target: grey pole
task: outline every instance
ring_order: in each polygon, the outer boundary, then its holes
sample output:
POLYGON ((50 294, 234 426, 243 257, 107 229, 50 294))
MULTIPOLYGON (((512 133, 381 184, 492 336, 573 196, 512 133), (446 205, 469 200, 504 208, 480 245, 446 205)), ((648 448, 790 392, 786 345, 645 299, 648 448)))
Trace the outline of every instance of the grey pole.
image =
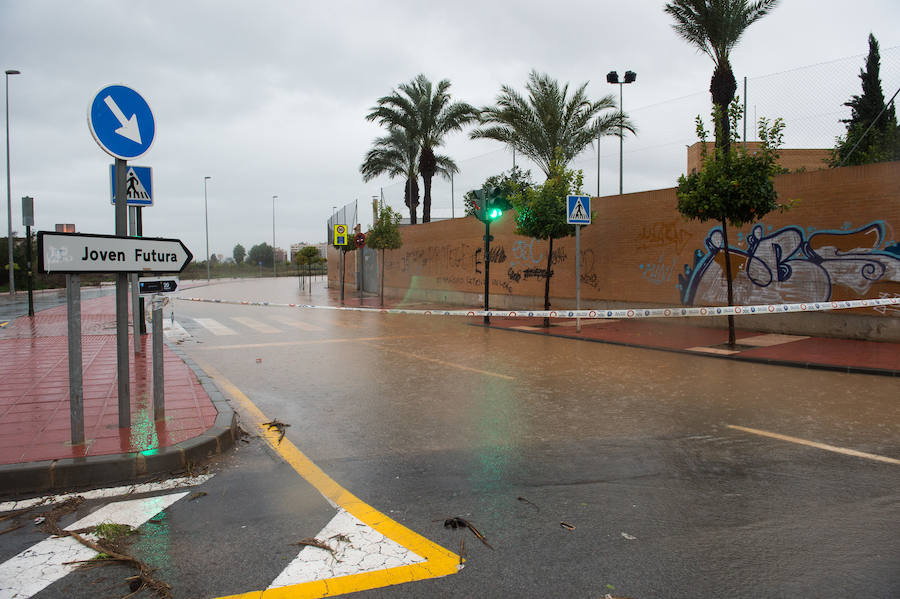
POLYGON ((744 76, 744 86, 743 93, 744 91, 743 121, 743 147, 746 152, 747 136, 747 78, 748 77, 744 76))
MULTIPOLYGON (((140 305, 139 277, 138 273, 129 273, 130 283, 131 288, 133 337, 134 341, 133 345, 134 353, 141 354, 140 305)), ((128 206, 130 233, 132 237, 137 237, 137 207, 133 206, 128 206)))
MULTIPOLYGON (((575 275, 576 277, 576 311, 580 310, 581 306, 580 301, 581 282, 580 278, 581 270, 580 233, 581 225, 577 224, 575 225, 576 231, 575 235, 576 245, 575 275)), ((581 327, 580 318, 576 316, 576 332, 581 333, 581 327)))
POLYGON ((619 83, 620 87, 620 146, 619 191, 619 195, 623 195, 623 139, 624 141, 623 132, 623 122, 624 116, 623 105, 623 83, 619 83))
POLYGON ((273 194, 272 198, 273 212, 272 226, 273 232, 273 272, 276 279, 277 277, 277 261, 275 249, 275 202, 278 196, 273 194))
POLYGON ((600 171, 601 169, 600 146, 600 121, 598 117, 597 130, 597 163, 598 167, 597 174, 597 197, 600 198, 600 179, 601 175, 600 171))
MULTIPOLYGON (((129 340, 128 329, 128 273, 116 273, 116 308, 118 415, 119 428, 130 428, 129 350, 128 345, 129 340)), ((127 161, 117 158, 115 162, 115 226, 116 236, 125 237, 127 233, 126 176, 127 172, 127 161)))
POLYGON ((207 181, 212 178, 209 176, 204 176, 204 202, 205 224, 206 253, 207 278, 207 282, 210 282, 209 248, 208 237, 208 215, 207 192, 207 181))
POLYGON ((8 232, 8 243, 9 291, 10 295, 15 295, 13 248, 11 202, 10 148, 9 135, 9 105, 8 82, 9 75, 21 74, 19 70, 10 69, 5 71, 6 95, 5 111, 6 119, 6 160, 7 182, 8 232))
POLYGON ((454 182, 454 178, 452 172, 450 176, 451 188, 451 219, 455 218, 455 205, 454 182))
POLYGON ((163 325, 162 298, 154 295, 151 301, 152 311, 152 367, 153 389, 154 422, 165 419, 164 390, 164 366, 162 341, 163 335, 163 325))
POLYGON ((81 320, 80 299, 80 274, 66 274, 66 281, 68 338, 69 397, 70 411, 70 432, 72 445, 79 445, 84 444, 83 389, 81 320))

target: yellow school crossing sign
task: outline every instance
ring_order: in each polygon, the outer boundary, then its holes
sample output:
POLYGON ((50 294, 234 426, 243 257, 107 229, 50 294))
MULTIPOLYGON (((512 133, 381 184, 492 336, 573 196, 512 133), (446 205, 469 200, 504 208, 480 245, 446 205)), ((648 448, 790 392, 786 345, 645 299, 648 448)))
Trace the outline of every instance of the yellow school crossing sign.
POLYGON ((348 229, 346 224, 339 224, 334 226, 334 245, 339 246, 348 245, 348 229))

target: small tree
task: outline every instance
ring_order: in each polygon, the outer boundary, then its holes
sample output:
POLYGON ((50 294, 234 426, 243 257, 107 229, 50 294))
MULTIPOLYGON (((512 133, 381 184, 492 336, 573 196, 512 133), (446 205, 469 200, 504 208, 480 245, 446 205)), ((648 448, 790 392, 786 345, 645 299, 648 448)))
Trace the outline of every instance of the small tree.
MULTIPOLYGON (((778 205, 773 176, 783 171, 778 164, 778 150, 782 144, 784 123, 780 117, 771 123, 766 119, 759 119, 758 130, 761 147, 757 153, 746 152, 739 144, 732 143, 726 148, 717 147, 711 153, 706 150, 708 134, 699 115, 696 120, 698 137, 702 140, 703 166, 699 172, 680 176, 677 190, 678 210, 685 218, 702 222, 713 220, 721 224, 722 231, 728 306, 733 305, 733 288, 727 225, 740 227, 747 223, 757 221, 775 209, 787 209, 789 205, 778 205)), ((741 110, 737 97, 728 109, 732 142, 736 141, 737 123, 741 110)), ((734 318, 729 314, 729 345, 735 345, 734 318)), ((713 111, 713 122, 721 122, 717 105, 713 111)))
POLYGON ((294 261, 299 265, 307 265, 307 275, 311 277, 311 265, 320 263, 320 256, 317 248, 313 246, 306 246, 294 255, 294 261))
POLYGON ((378 219, 374 224, 372 229, 367 233, 366 244, 373 249, 381 250, 380 269, 380 305, 384 306, 384 284, 385 250, 389 249, 393 250, 402 247, 403 241, 399 229, 399 223, 401 219, 400 213, 394 211, 388 206, 382 205, 379 210, 378 219))
MULTIPOLYGON (((530 171, 524 171, 520 168, 514 166, 510 171, 488 177, 482 186, 482 189, 486 189, 499 188, 500 195, 504 197, 509 198, 518 193, 522 193, 526 189, 534 186, 531 176, 530 171)), ((475 203, 475 197, 473 192, 469 191, 464 194, 465 215, 470 216, 476 216, 475 203)))
POLYGON ((273 267, 274 253, 273 247, 264 242, 263 243, 255 245, 250 249, 248 256, 249 260, 254 264, 262 263, 262 266, 273 267))
MULTIPOLYGON (((545 283, 544 310, 549 310, 550 306, 549 296, 553 246, 553 240, 574 235, 576 226, 567 224, 567 195, 581 193, 583 176, 582 171, 572 171, 556 165, 563 163, 561 158, 551 170, 550 175, 544 184, 527 188, 508 197, 516 211, 516 234, 549 241, 545 283)), ((549 318, 544 318, 544 327, 550 327, 549 318)))
POLYGON ((234 247, 232 256, 236 264, 242 264, 246 256, 246 249, 240 244, 238 244, 234 247))
POLYGON ((867 56, 865 68, 860 70, 859 77, 861 81, 862 95, 855 95, 843 105, 851 108, 851 119, 841 120, 846 126, 846 135, 837 138, 829 164, 833 166, 866 164, 900 159, 900 132, 893 103, 886 106, 880 78, 880 59, 879 46, 875 36, 869 34, 869 52, 867 56))

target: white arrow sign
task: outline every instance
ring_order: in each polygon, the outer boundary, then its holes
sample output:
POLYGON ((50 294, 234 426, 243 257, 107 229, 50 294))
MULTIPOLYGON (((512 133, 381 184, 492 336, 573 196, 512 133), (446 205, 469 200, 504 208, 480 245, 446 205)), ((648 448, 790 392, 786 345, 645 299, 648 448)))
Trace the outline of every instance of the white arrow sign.
POLYGON ((172 273, 182 271, 192 259, 192 254, 180 240, 174 239, 125 237, 84 234, 71 234, 47 232, 38 232, 39 270, 46 273, 118 272, 172 273))
POLYGON ((133 114, 130 118, 126 118, 122 111, 111 96, 107 95, 104 99, 105 104, 109 107, 113 114, 122 126, 115 130, 116 133, 139 144, 141 143, 140 131, 136 114, 133 114))

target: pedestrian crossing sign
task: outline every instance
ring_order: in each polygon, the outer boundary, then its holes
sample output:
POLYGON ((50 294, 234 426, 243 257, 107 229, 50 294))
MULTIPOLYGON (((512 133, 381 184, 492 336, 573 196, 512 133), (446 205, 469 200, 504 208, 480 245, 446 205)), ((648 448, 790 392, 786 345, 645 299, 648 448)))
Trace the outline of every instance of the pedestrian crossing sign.
POLYGON ((348 245, 348 229, 346 224, 339 224, 334 226, 334 246, 343 246, 348 245))
POLYGON ((582 195, 571 195, 567 197, 567 224, 587 225, 591 224, 590 201, 590 197, 582 195))
MULTIPOLYGON (((153 206, 152 172, 152 167, 130 166, 129 164, 126 171, 126 204, 129 206, 153 206)), ((115 205, 115 169, 114 165, 110 165, 111 191, 111 203, 115 205)))

